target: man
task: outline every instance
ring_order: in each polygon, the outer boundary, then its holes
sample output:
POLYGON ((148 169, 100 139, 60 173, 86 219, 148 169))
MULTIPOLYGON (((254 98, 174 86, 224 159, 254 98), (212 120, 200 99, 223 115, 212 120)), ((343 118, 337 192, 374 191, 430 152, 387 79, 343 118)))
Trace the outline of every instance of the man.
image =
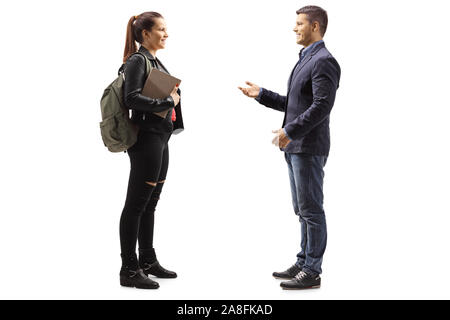
POLYGON ((288 167, 294 211, 299 217, 301 228, 301 250, 297 255, 297 261, 293 266, 282 272, 274 272, 273 277, 288 280, 280 284, 283 289, 298 289, 317 288, 321 286, 322 261, 325 250, 327 237, 325 214, 323 207, 323 183, 324 173, 323 168, 326 163, 330 148, 329 127, 329 117, 335 98, 336 91, 339 85, 340 73, 340 68, 337 62, 326 48, 323 39, 327 26, 328 19, 326 11, 316 6, 306 6, 297 11, 296 27, 292 30, 297 34, 297 43, 304 47, 300 52, 300 57, 289 78, 287 95, 283 96, 269 90, 260 87, 250 82, 246 82, 249 87, 245 88, 238 87, 247 96, 256 99, 259 103, 276 110, 285 112, 283 128, 273 131, 276 135, 272 142, 284 151, 288 167))

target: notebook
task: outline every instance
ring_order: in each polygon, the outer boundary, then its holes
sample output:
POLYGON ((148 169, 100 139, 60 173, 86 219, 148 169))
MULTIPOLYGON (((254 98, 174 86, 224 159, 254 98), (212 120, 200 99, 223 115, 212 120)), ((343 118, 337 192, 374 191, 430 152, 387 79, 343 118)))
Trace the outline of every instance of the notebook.
MULTIPOLYGON (((181 83, 181 80, 170 75, 155 68, 152 68, 148 76, 143 89, 141 93, 145 96, 156 99, 163 99, 168 97, 176 85, 181 83)), ((166 110, 161 112, 155 112, 155 114, 163 118, 165 118, 170 110, 166 110)))

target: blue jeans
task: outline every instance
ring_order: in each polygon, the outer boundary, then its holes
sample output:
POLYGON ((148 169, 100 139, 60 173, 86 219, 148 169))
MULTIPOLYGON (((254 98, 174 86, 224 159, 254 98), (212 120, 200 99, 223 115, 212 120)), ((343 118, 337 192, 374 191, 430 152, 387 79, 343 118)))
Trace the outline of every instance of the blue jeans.
POLYGON ((320 156, 297 153, 285 153, 285 158, 288 165, 293 205, 295 214, 299 216, 301 231, 301 250, 297 255, 297 264, 303 271, 313 275, 322 274, 321 266, 326 246, 327 238, 327 234, 325 214, 323 207, 323 183, 324 173, 323 169, 327 160, 327 156, 320 156))

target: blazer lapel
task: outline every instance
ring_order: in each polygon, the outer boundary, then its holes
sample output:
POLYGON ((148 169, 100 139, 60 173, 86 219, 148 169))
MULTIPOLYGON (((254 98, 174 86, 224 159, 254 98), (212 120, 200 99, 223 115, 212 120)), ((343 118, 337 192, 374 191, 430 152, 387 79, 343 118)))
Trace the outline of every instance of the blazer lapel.
POLYGON ((288 93, 289 94, 291 87, 292 81, 295 77, 307 63, 311 60, 312 56, 313 55, 309 54, 307 56, 303 58, 303 59, 300 63, 300 65, 296 66, 292 72, 291 75, 289 82, 288 93))
MULTIPOLYGON (((288 94, 289 94, 291 87, 292 81, 295 77, 307 63, 311 60, 312 56, 316 54, 319 50, 325 46, 324 43, 320 43, 322 44, 319 44, 304 57, 300 63, 300 64, 297 68, 298 62, 296 65, 293 70, 289 79, 288 88, 288 94)), ((300 54, 301 56, 301 51, 300 54)))
POLYGON ((298 60, 291 72, 290 76, 288 80, 288 91, 290 90, 291 82, 291 81, 293 77, 294 72, 296 69, 299 62, 298 60))

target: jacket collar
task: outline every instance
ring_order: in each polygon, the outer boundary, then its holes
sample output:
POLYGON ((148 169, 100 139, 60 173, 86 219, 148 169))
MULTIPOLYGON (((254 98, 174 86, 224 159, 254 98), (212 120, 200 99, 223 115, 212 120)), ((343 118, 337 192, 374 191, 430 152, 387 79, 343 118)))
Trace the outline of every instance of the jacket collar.
MULTIPOLYGON (((298 73, 303 67, 306 63, 310 61, 315 54, 321 49, 325 47, 325 45, 323 41, 320 41, 313 44, 307 48, 307 51, 303 58, 302 58, 300 64, 299 62, 298 68, 295 68, 293 72, 294 74, 294 72, 298 73)), ((300 56, 302 52, 301 50, 300 54, 300 56)))
POLYGON ((301 57, 302 53, 305 52, 305 57, 304 55, 303 59, 310 55, 312 56, 316 54, 318 51, 324 47, 325 47, 324 41, 322 40, 321 40, 314 43, 307 47, 302 49, 299 54, 299 57, 301 57))
POLYGON ((145 47, 141 45, 138 51, 139 52, 144 54, 148 58, 151 60, 157 61, 156 60, 156 59, 145 47))
POLYGON ((153 67, 157 67, 157 68, 161 67, 168 75, 169 73, 169 72, 165 66, 163 64, 158 58, 153 56, 146 48, 141 45, 138 51, 139 52, 143 54, 150 60, 153 67))

